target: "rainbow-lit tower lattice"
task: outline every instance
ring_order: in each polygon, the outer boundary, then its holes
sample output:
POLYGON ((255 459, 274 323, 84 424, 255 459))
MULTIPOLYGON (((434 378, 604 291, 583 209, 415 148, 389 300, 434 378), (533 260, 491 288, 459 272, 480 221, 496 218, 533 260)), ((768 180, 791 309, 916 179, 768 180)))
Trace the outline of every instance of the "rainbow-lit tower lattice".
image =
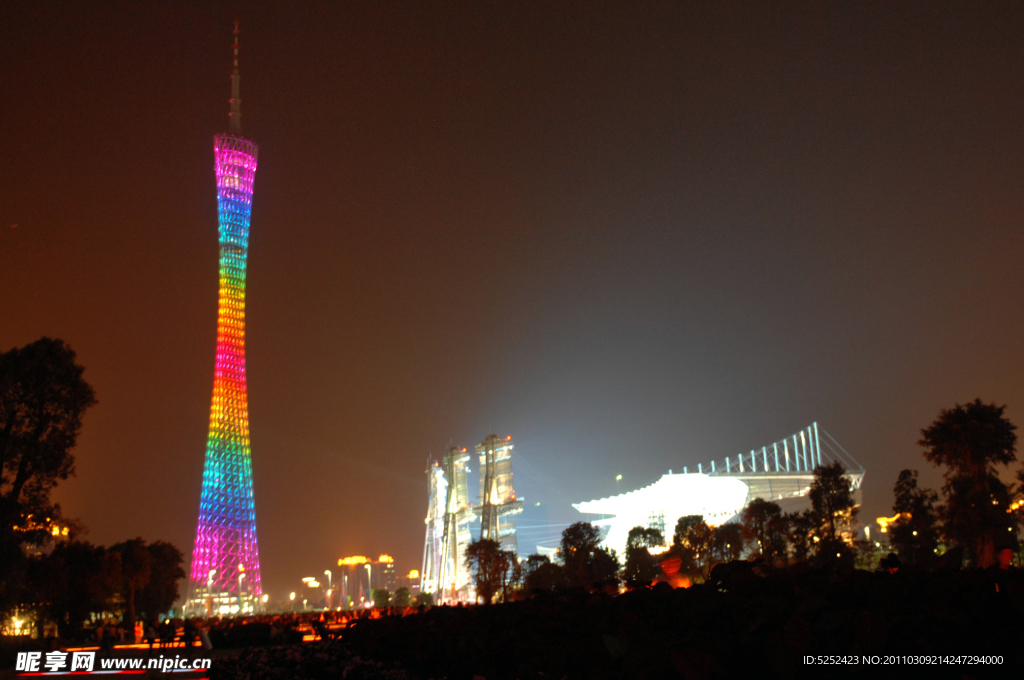
POLYGON ((210 425, 205 460, 199 517, 192 560, 190 608, 193 612, 254 611, 260 603, 261 588, 253 489, 245 365, 245 281, 251 208, 258 147, 241 136, 238 55, 238 25, 236 21, 234 32, 234 67, 231 79, 229 133, 214 136, 214 145, 218 196, 220 267, 217 349, 210 425))

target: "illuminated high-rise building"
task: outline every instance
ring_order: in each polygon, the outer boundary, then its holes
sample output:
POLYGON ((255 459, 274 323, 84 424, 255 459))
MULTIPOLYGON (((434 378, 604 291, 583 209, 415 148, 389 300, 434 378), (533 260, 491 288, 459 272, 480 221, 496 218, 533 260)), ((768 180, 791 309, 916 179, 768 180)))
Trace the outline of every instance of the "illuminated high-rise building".
POLYGON ((471 576, 464 552, 472 540, 469 525, 479 517, 469 502, 468 491, 468 477, 470 456, 464 448, 450 447, 442 463, 434 463, 428 468, 429 482, 429 498, 423 568, 421 572, 421 592, 434 594, 435 602, 452 602, 467 598, 471 576))
POLYGON ((214 136, 219 225, 220 271, 217 344, 211 416, 205 459, 199 516, 192 559, 189 613, 252 612, 262 599, 253 489, 245 365, 245 294, 249 228, 258 146, 241 136, 238 55, 238 23, 234 30, 234 65, 231 81, 229 133, 214 136))
POLYGON ((489 434, 486 439, 475 447, 480 462, 481 538, 498 541, 503 549, 518 553, 516 526, 511 517, 522 512, 523 502, 517 499, 514 491, 511 456, 514 447, 511 436, 503 438, 489 434))

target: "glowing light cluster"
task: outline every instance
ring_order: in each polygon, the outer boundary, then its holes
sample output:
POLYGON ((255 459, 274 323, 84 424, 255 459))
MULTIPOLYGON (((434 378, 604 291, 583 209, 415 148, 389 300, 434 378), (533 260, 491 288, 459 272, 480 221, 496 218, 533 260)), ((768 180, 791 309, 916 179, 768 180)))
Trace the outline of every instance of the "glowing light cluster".
POLYGON ((192 562, 191 576, 194 586, 213 592, 228 592, 255 602, 261 594, 261 587, 253 491, 245 364, 245 280, 254 176, 257 164, 258 146, 236 135, 217 135, 215 139, 215 157, 218 194, 220 270, 217 346, 213 395, 199 517, 192 562))
POLYGON ((905 513, 898 513, 891 517, 878 517, 875 521, 879 524, 881 533, 888 533, 888 529, 890 525, 895 523, 902 519, 910 520, 912 517, 911 513, 907 512, 905 513))

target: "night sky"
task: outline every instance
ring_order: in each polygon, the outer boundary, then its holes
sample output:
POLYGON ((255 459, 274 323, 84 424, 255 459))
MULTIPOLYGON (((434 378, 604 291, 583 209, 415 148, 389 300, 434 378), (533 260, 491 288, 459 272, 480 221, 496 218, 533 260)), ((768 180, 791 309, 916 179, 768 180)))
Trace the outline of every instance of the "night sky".
POLYGON ((346 555, 392 553, 401 573, 420 566, 427 501, 425 466, 451 443, 471 448, 490 432, 515 437, 515 488, 531 508, 521 519, 520 552, 556 542, 562 525, 582 518, 569 504, 604 496, 653 482, 662 474, 768 444, 816 421, 865 466, 863 519, 889 512, 898 470, 919 467, 930 486, 942 485, 915 442, 941 409, 976 398, 1007 405, 1009 418, 1024 426, 1023 155, 1024 151, 1024 3, 932 2, 607 3, 4 3, 0 8, 0 351, 51 335, 74 348, 100 403, 87 414, 77 449, 77 476, 59 486, 56 499, 91 530, 85 538, 102 545, 133 537, 170 540, 190 556, 197 516, 213 379, 218 277, 217 219, 212 136, 227 129, 232 19, 241 19, 242 133, 260 146, 249 253, 247 352, 255 495, 264 588, 276 599, 346 555))

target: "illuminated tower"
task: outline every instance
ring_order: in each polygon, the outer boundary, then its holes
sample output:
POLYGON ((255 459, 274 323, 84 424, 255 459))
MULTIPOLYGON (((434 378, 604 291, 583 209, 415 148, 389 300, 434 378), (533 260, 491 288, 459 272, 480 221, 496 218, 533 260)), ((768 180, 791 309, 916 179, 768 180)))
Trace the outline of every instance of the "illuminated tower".
POLYGON ((192 561, 189 608, 191 613, 230 611, 254 611, 260 600, 261 588, 253 491, 245 364, 245 280, 254 174, 257 166, 257 146, 241 136, 238 55, 238 25, 235 21, 234 38, 234 65, 231 81, 229 133, 214 136, 215 166, 218 195, 220 272, 217 345, 212 404, 198 523, 192 561))
POLYGON ((517 500, 513 487, 513 477, 511 465, 512 440, 510 436, 503 439, 492 434, 474 448, 480 461, 481 538, 495 540, 501 544, 502 549, 518 552, 516 526, 510 517, 523 511, 522 500, 517 500))
POLYGON ((465 559, 465 551, 472 539, 468 525, 477 519, 476 509, 469 504, 467 475, 470 457, 465 448, 450 447, 444 459, 443 466, 436 463, 428 468, 429 482, 429 499, 423 570, 421 574, 421 592, 434 593, 436 603, 448 603, 467 598, 467 589, 471 580, 469 566, 465 559))

